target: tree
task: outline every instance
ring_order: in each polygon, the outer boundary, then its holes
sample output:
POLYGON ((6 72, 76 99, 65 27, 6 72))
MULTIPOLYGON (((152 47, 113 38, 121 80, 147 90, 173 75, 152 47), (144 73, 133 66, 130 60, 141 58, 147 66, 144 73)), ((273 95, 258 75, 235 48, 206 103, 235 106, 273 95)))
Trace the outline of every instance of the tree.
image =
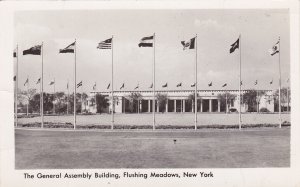
POLYGON ((107 100, 106 96, 100 94, 96 94, 96 99, 97 113, 101 113, 100 114, 104 112, 107 107, 109 106, 108 99, 107 100))
POLYGON ((158 93, 156 96, 157 102, 158 100, 159 111, 163 111, 161 112, 164 113, 166 109, 166 105, 168 98, 167 94, 162 94, 158 93))
POLYGON ((29 113, 32 113, 33 112, 32 108, 30 104, 30 102, 36 93, 36 89, 31 89, 33 88, 26 90, 22 90, 24 91, 20 90, 18 93, 18 101, 23 104, 26 105, 28 104, 28 109, 29 113))
MULTIPOLYGON (((188 96, 187 108, 192 107, 192 111, 194 111, 195 105, 195 95, 196 94, 192 93, 188 96)), ((202 99, 197 92, 197 111, 199 110, 200 106, 200 102, 202 99)))
POLYGON ((264 91, 250 90, 249 91, 243 94, 242 97, 242 104, 247 104, 248 106, 248 112, 257 112, 259 107, 259 104, 261 96, 265 94, 265 92, 264 91))
MULTIPOLYGON (((288 103, 290 106, 290 100, 291 96, 290 94, 291 92, 287 90, 289 90, 291 89, 287 87, 283 87, 282 89, 281 87, 281 105, 285 105, 286 103, 286 107, 288 103)), ((274 111, 279 111, 279 89, 277 89, 274 94, 274 111)), ((284 107, 281 107, 281 111, 284 111, 284 107)))
POLYGON ((142 100, 142 95, 140 93, 136 92, 137 93, 132 93, 128 96, 129 104, 129 108, 130 112, 135 112, 139 113, 139 109, 138 105, 140 100, 142 100))
POLYGON ((235 99, 236 97, 235 95, 228 93, 224 93, 222 94, 218 94, 217 98, 220 100, 220 108, 225 110, 226 114, 228 111, 228 109, 230 105, 230 101, 235 99), (227 102, 227 107, 226 105, 227 102))

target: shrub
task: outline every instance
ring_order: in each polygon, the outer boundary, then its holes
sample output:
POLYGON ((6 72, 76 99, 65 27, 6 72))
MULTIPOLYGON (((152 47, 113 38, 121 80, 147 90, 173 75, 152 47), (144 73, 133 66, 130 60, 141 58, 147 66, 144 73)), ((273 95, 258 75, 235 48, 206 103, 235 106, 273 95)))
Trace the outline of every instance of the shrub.
POLYGON ((266 108, 262 108, 261 107, 260 112, 271 112, 266 108))

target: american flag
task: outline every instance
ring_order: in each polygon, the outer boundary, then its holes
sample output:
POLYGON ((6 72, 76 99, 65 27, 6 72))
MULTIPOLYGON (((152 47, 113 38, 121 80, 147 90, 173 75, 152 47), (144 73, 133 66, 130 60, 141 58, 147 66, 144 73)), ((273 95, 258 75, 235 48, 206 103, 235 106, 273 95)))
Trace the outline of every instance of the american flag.
POLYGON ((97 47, 99 49, 111 49, 112 45, 112 38, 105 40, 99 43, 97 47))

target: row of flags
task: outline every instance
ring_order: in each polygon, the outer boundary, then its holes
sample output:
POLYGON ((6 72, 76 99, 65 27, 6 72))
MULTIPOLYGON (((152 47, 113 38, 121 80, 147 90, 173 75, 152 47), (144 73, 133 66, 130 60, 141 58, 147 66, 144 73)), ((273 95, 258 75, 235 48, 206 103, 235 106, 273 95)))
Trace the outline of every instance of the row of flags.
MULTIPOLYGON (((77 88, 81 87, 83 84, 83 82, 81 81, 77 84, 77 88)), ((28 83, 29 85, 29 79, 27 78, 24 84, 25 87, 28 83)), ((164 88, 168 87, 168 83, 164 83, 166 84, 162 85, 162 88, 164 88)), ((176 87, 182 87, 182 82, 181 82, 177 84, 176 87)), ((52 85, 56 82, 53 80, 49 82, 49 85, 52 85)), ((120 88, 120 90, 124 88, 125 88, 125 83, 123 83, 120 88)), ((208 84, 208 88, 209 87, 213 86, 213 82, 211 82, 208 84)), ((92 89, 95 90, 96 90, 96 82, 95 82, 92 89)), ((41 80, 41 78, 39 78, 36 83, 37 84, 39 84, 41 80)), ((255 80, 254 85, 258 85, 258 80, 255 80)), ((133 89, 135 90, 139 88, 139 84, 133 89)), ((270 85, 273 84, 273 78, 269 83, 270 85)), ((226 87, 227 85, 227 83, 226 83, 222 85, 222 87, 226 87)), ((194 87, 195 87, 195 83, 189 86, 194 87)), ((110 82, 107 87, 108 90, 110 87, 110 82)), ((152 88, 153 86, 153 84, 151 84, 149 88, 152 88)), ((67 82, 67 88, 69 88, 69 84, 67 82)), ((16 80, 16 76, 14 76, 14 81, 16 80)), ((241 85, 243 85, 243 83, 241 80, 241 85)), ((287 79, 287 82, 289 82, 289 79, 287 79)))

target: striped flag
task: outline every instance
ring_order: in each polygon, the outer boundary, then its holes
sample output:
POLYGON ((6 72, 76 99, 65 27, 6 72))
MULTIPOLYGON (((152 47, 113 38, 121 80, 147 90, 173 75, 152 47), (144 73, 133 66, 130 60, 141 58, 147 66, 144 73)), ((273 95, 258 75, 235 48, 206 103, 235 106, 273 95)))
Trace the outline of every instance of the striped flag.
POLYGON ((97 89, 96 88, 96 81, 93 86, 93 90, 97 89))
POLYGON ((149 37, 144 37, 141 39, 139 44, 137 45, 140 47, 153 47, 153 42, 154 36, 147 36, 149 37))
POLYGON ((194 49, 195 47, 195 37, 187 41, 181 41, 181 43, 183 46, 183 50, 188 49, 194 49))
POLYGON ((191 87, 195 87, 196 83, 195 83, 191 85, 191 87))
POLYGON ((66 48, 62 49, 59 50, 59 53, 74 53, 75 49, 75 46, 76 42, 73 42, 73 43, 67 46, 66 48))
POLYGON ((138 89, 139 87, 139 83, 138 85, 133 89, 138 89))
POLYGON ((211 81, 208 85, 210 88, 212 86, 212 82, 211 81))
POLYGON ((80 88, 78 87, 82 86, 82 81, 81 81, 77 84, 77 88, 80 88))
POLYGON ((67 83, 67 90, 69 87, 69 83, 67 83))
POLYGON ((16 74, 13 78, 13 81, 16 81, 16 74))
POLYGON ((41 45, 37 45, 35 46, 23 51, 23 55, 41 55, 41 45))
POLYGON ((153 83, 152 83, 149 88, 153 88, 153 83))
POLYGON ((17 57, 17 48, 15 48, 13 52, 13 57, 17 57))
POLYGON ((254 84, 255 85, 259 84, 258 83, 257 79, 254 84))
POLYGON ((279 53, 279 49, 280 51, 279 46, 280 39, 279 39, 276 44, 272 47, 273 48, 269 50, 270 55, 272 56, 276 54, 277 53, 279 53))
POLYGON ((243 85, 243 83, 244 82, 240 81, 240 85, 243 85))
POLYGON ((226 83, 222 85, 222 87, 226 87, 227 85, 227 83, 226 83))
POLYGON ((107 87, 108 90, 110 87, 110 82, 107 87))
POLYGON ((177 87, 181 87, 182 85, 182 83, 180 83, 175 86, 177 87))
POLYGON ((37 84, 39 84, 41 80, 41 78, 39 78, 36 83, 37 84))
POLYGON ((29 79, 27 78, 24 84, 24 86, 28 85, 29 81, 29 79))
POLYGON ((112 45, 112 38, 105 40, 99 43, 97 47, 99 49, 111 49, 112 45))
POLYGON ((164 88, 168 86, 167 83, 161 86, 164 88))
POLYGON ((270 84, 273 84, 273 78, 270 82, 270 84))

